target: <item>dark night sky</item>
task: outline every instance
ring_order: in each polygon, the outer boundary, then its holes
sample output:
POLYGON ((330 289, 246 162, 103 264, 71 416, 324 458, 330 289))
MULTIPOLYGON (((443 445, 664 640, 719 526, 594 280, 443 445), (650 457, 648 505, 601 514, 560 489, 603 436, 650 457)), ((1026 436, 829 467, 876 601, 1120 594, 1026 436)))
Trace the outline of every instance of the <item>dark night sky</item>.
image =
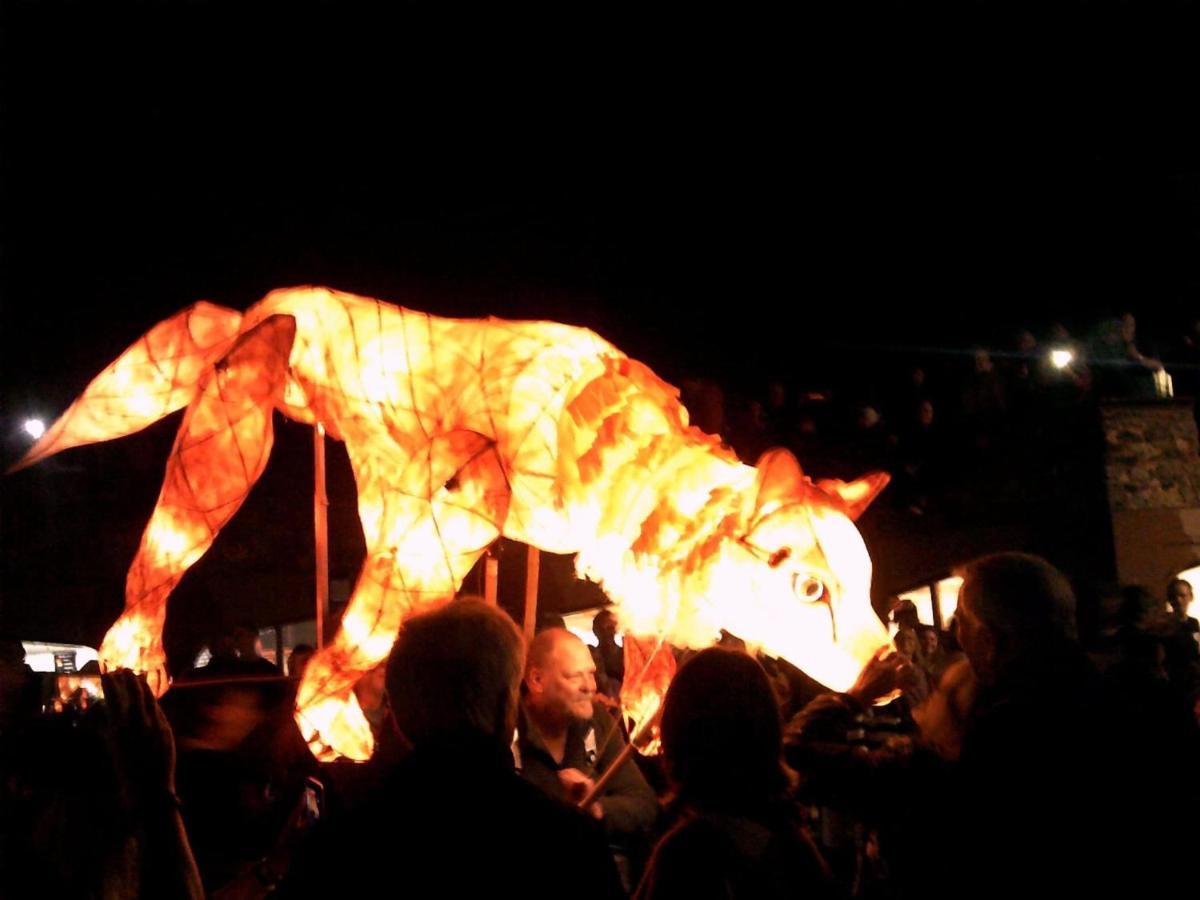
MULTIPOLYGON (((1184 25, 1126 5, 1069 4, 1026 14, 986 4, 860 8, 835 20, 699 19, 606 10, 553 19, 484 21, 459 8, 437 24, 406 15, 383 20, 349 5, 211 4, 5 2, 3 24, 2 383, 0 417, 6 463, 21 451, 15 427, 28 414, 54 415, 121 350, 156 321, 198 298, 243 308, 274 286, 319 282, 442 314, 553 318, 590 326, 671 379, 697 371, 753 387, 771 375, 817 384, 871 361, 881 346, 964 349, 975 343, 1008 342, 1015 327, 1061 319, 1080 331, 1106 308, 1132 307, 1147 326, 1167 327, 1200 305, 1200 160, 1191 126, 1199 107, 1184 68, 1190 49, 1159 43, 1160 34, 1189 34, 1184 25)), ((5 485, 6 532, 28 493, 5 485)))

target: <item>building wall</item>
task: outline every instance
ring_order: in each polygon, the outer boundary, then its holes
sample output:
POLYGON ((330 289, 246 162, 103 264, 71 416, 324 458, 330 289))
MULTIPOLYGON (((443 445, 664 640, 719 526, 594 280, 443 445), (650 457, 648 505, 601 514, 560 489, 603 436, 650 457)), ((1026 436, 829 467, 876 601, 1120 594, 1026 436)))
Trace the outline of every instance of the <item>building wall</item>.
POLYGON ((1105 448, 1105 470, 1108 501, 1112 518, 1114 550, 1118 580, 1122 584, 1141 584, 1159 593, 1174 574, 1200 561, 1200 444, 1190 404, 1169 403, 1125 404, 1106 404, 1101 411, 1105 448))

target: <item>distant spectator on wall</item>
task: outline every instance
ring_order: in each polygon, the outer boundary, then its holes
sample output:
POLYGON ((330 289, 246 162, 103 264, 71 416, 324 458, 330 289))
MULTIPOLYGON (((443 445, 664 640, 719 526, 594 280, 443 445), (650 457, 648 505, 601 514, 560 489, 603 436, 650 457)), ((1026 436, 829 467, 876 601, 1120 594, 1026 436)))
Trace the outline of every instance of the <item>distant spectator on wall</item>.
POLYGON ((1061 407, 1075 404, 1091 390, 1092 379, 1085 347, 1071 335, 1064 325, 1056 322, 1051 325, 1047 351, 1040 362, 1042 380, 1048 392, 1048 400, 1052 406, 1061 407))
POLYGON ((943 469, 942 451, 946 443, 932 400, 924 399, 917 405, 912 419, 902 424, 895 453, 896 464, 893 470, 895 502, 907 508, 915 514, 922 514, 927 510, 930 500, 943 469))
POLYGON ((990 453, 1005 424, 1006 400, 1003 384, 988 351, 983 349, 976 349, 973 355, 972 371, 962 390, 962 408, 967 440, 977 452, 990 453))
POLYGON ((1148 348, 1139 349, 1136 327, 1136 318, 1132 313, 1126 312, 1118 317, 1103 321, 1096 329, 1091 343, 1090 354, 1098 391, 1102 397, 1146 399, 1155 397, 1154 373, 1164 367, 1148 348))

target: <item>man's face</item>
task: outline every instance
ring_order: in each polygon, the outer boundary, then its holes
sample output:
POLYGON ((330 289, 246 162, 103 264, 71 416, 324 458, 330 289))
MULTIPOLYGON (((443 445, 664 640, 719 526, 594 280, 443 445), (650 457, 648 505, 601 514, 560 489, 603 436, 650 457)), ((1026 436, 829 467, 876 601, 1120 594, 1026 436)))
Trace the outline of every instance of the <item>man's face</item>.
POLYGON ((258 633, 248 628, 237 628, 233 633, 233 640, 235 648, 242 658, 248 658, 259 655, 258 633))
POLYGON ((939 642, 937 633, 932 630, 925 630, 920 633, 921 644, 923 652, 927 655, 931 655, 937 651, 939 642))
POLYGON ((549 658, 543 671, 543 703, 564 715, 579 720, 590 719, 593 715, 593 698, 596 692, 595 665, 585 643, 576 639, 559 641, 549 658))
POLYGON ((1180 619, 1187 618, 1188 609, 1193 599, 1193 592, 1190 584, 1181 580, 1172 584, 1168 593, 1168 603, 1180 619))

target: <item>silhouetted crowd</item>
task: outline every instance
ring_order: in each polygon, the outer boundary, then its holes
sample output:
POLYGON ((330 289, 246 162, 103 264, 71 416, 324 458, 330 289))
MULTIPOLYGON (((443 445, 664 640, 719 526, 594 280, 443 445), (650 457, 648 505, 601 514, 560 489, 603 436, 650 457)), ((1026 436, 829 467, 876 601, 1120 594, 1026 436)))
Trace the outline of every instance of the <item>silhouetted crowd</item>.
POLYGON ((1009 346, 958 351, 921 349, 900 352, 873 351, 842 372, 834 382, 814 390, 772 381, 760 392, 739 392, 704 377, 683 380, 683 402, 702 431, 721 435, 742 459, 752 462, 770 447, 788 446, 807 467, 825 476, 854 477, 865 471, 885 469, 894 477, 886 501, 915 516, 924 515, 955 490, 1020 498, 1033 476, 1054 477, 1054 469, 1075 465, 1098 402, 1113 400, 1159 400, 1173 396, 1194 402, 1200 394, 1200 318, 1180 329, 1148 340, 1139 337, 1135 316, 1128 313, 1099 321, 1082 339, 1057 323, 1040 336, 1022 329, 1009 346))
POLYGON ((910 605, 894 609, 895 647, 876 654, 847 693, 830 693, 786 663, 749 652, 732 634, 705 651, 683 651, 659 721, 660 757, 627 752, 629 736, 613 701, 625 676, 612 615, 596 616, 594 648, 563 627, 546 627, 527 643, 504 611, 471 598, 408 620, 388 660, 355 689, 377 745, 371 762, 316 763, 290 718, 296 683, 311 648, 294 649, 286 676, 268 671, 248 635, 175 684, 159 705, 141 679, 123 671, 102 675, 103 701, 48 703, 44 677, 25 668, 19 642, 3 642, 0 747, 4 775, 0 848, 3 896, 200 897, 474 896, 692 898, 874 897, 1181 896, 1193 884, 1200 795, 1200 656, 1190 583, 1174 580, 1163 597, 1131 588, 1082 634, 1069 579, 1040 558, 1005 552, 968 563, 952 628, 944 633, 918 622, 910 605))

